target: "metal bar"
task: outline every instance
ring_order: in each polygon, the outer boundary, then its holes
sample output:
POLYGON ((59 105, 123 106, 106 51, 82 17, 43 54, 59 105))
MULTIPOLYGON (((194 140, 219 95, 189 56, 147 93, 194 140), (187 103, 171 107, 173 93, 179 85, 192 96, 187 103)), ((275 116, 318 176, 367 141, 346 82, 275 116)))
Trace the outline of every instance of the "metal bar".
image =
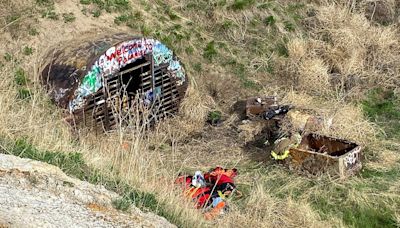
MULTIPOLYGON (((106 131, 110 130, 109 121, 109 115, 107 106, 107 102, 104 102, 103 104, 105 119, 104 124, 106 125, 104 126, 106 131)), ((104 96, 104 100, 107 101, 107 87, 108 87, 107 83, 107 79, 105 76, 104 80, 103 91, 104 96)))
POLYGON ((151 59, 151 74, 152 76, 151 87, 153 94, 154 97, 155 87, 155 83, 154 68, 154 59, 152 55, 152 54, 150 55, 151 59))

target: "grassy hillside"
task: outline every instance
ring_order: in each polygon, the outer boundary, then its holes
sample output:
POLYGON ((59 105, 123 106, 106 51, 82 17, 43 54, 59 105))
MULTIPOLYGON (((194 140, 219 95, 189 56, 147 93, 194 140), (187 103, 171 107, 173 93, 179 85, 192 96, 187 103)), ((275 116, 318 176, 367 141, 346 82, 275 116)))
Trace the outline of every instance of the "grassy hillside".
POLYGON ((126 196, 116 201, 116 208, 126 209, 130 201, 140 204, 141 208, 157 212, 182 227, 198 227, 214 225, 225 227, 338 227, 393 227, 400 226, 400 104, 400 4, 394 0, 370 1, 267 0, 263 1, 247 0, 70 0, 0 0, 0 94, 0 132, 2 151, 59 165, 70 174, 95 183, 102 183, 126 196), (178 116, 157 125, 155 131, 147 132, 139 125, 98 136, 82 129, 74 133, 65 122, 63 112, 52 104, 39 82, 41 64, 47 51, 75 38, 115 32, 125 32, 158 38, 174 50, 184 63, 190 79, 190 86, 186 98, 178 116), (362 172, 346 181, 327 176, 308 177, 293 173, 269 159, 268 151, 246 144, 256 139, 263 126, 256 123, 242 124, 235 104, 251 95, 275 95, 299 108, 332 120, 332 127, 320 129, 320 133, 353 140, 365 147, 362 172), (180 190, 174 188, 174 179, 178 173, 209 169, 217 165, 239 168, 237 183, 244 196, 231 202, 231 211, 218 221, 204 222, 200 213, 181 199, 180 190), (224 120, 222 126, 212 127, 205 124, 210 111, 220 111, 224 120))

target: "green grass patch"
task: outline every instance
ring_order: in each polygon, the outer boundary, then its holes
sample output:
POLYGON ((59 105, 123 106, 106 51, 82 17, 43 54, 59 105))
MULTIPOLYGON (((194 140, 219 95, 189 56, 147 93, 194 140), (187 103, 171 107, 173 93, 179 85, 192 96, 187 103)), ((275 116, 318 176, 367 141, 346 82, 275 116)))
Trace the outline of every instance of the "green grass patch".
POLYGON ((14 144, 9 152, 13 155, 24 158, 27 158, 44 162, 58 167, 66 173, 80 179, 86 179, 86 172, 88 168, 85 164, 81 153, 69 153, 69 154, 58 152, 41 151, 37 149, 30 144, 24 139, 18 139, 14 144))
POLYGON ((81 4, 88 5, 92 3, 92 0, 80 0, 80 2, 81 4))
POLYGON ((262 88, 258 84, 247 77, 248 72, 247 71, 245 65, 241 63, 239 63, 235 60, 232 59, 226 63, 223 64, 230 65, 231 67, 231 71, 238 77, 241 82, 243 87, 249 89, 258 91, 262 88))
POLYGON ((143 36, 146 37, 150 36, 153 32, 153 30, 145 25, 143 23, 140 27, 140 30, 143 36))
POLYGON ((284 25, 286 30, 290 32, 296 31, 295 30, 295 26, 292 22, 288 21, 284 21, 284 25))
POLYGON ((131 198, 126 197, 123 197, 116 199, 112 201, 113 206, 118 210, 124 211, 128 211, 130 208, 132 203, 130 199, 131 198))
POLYGON ((364 168, 360 174, 362 178, 378 178, 383 179, 389 181, 396 181, 400 176, 400 167, 398 166, 387 170, 381 170, 366 168, 364 168))
POLYGON ((19 88, 18 91, 17 98, 23 100, 28 100, 32 97, 32 93, 29 89, 25 88, 19 88))
POLYGON ((280 42, 278 42, 275 46, 275 50, 278 54, 280 56, 284 57, 288 57, 289 55, 289 51, 288 51, 286 43, 280 42))
POLYGON ((5 61, 9 62, 12 61, 13 57, 10 53, 5 53, 3 57, 5 61))
POLYGON ((265 18, 263 22, 264 22, 264 24, 268 26, 272 26, 275 25, 276 21, 275 17, 273 16, 269 16, 265 18))
POLYGON ((125 12, 131 9, 130 5, 129 0, 80 0, 80 4, 85 5, 93 5, 97 7, 100 11, 100 15, 101 13, 101 11, 105 11, 109 13, 116 12, 125 12))
POLYGON ((18 13, 13 13, 13 14, 6 17, 5 20, 6 18, 6 23, 8 24, 12 23, 20 18, 22 16, 18 13))
POLYGON ((30 46, 25 46, 23 49, 23 54, 28 56, 33 54, 33 48, 29 47, 30 46))
POLYGON ((222 117, 222 113, 219 111, 216 110, 214 111, 209 112, 207 122, 211 124, 212 125, 218 125, 216 124, 220 123, 222 117))
POLYGON ((196 72, 201 72, 203 69, 202 64, 198 62, 199 63, 194 63, 192 66, 193 70, 196 72))
POLYGON ((320 196, 315 198, 312 204, 313 208, 318 211, 322 218, 326 219, 330 216, 335 216, 341 218, 346 225, 353 227, 365 228, 368 227, 397 227, 396 224, 393 213, 388 208, 383 205, 375 206, 376 207, 360 205, 355 202, 343 201, 345 199, 341 198, 334 200, 328 196, 320 196))
POLYGON ((65 23, 70 23, 75 21, 76 19, 75 15, 71 12, 72 13, 63 13, 63 19, 65 23))
POLYGON ((55 11, 54 7, 49 7, 47 8, 42 10, 41 13, 41 17, 43 18, 47 18, 53 20, 59 20, 59 16, 55 11))
MULTIPOLYGON (((318 191, 313 192, 311 198, 311 206, 320 214, 323 219, 328 219, 333 216, 342 219, 345 224, 352 227, 394 227, 396 225, 393 212, 385 205, 381 198, 376 198, 370 202, 374 205, 365 205, 360 202, 353 202, 350 196, 351 192, 350 189, 357 189, 356 185, 349 183, 342 185, 332 185, 329 181, 328 184, 318 186, 318 191)), ((380 181, 375 184, 382 184, 382 182, 380 181)))
POLYGON ((397 227, 394 218, 393 213, 389 211, 386 207, 382 206, 378 208, 365 207, 356 205, 351 207, 344 209, 343 214, 343 221, 348 225, 355 227, 365 228, 370 227, 397 227))
POLYGON ((35 36, 39 34, 39 33, 36 28, 30 27, 29 26, 28 33, 30 36, 35 36))
POLYGON ((143 20, 143 15, 138 11, 137 11, 133 13, 132 12, 127 14, 122 14, 118 16, 114 19, 114 23, 118 25, 127 25, 128 27, 136 29, 136 28, 140 28, 142 20, 143 20))
POLYGON ((203 57, 209 61, 211 62, 218 54, 215 41, 210 41, 203 50, 203 57))
POLYGON ((257 6, 258 9, 269 9, 273 7, 273 6, 272 2, 265 2, 263 3, 262 3, 258 5, 257 6))
POLYGON ((253 0, 234 0, 234 1, 231 6, 232 9, 235 10, 242 10, 247 8, 253 5, 257 1, 253 0))
POLYGON ((400 97, 393 92, 393 90, 385 90, 381 88, 376 88, 368 92, 366 99, 361 102, 362 108, 367 117, 372 121, 376 122, 379 126, 383 128, 388 138, 400 138, 400 97))
POLYGON ((100 17, 101 13, 101 10, 100 9, 96 9, 91 11, 92 16, 96 18, 100 17))
POLYGON ((15 72, 14 76, 14 80, 17 85, 22 86, 26 86, 29 81, 25 72, 22 68, 18 68, 15 72))

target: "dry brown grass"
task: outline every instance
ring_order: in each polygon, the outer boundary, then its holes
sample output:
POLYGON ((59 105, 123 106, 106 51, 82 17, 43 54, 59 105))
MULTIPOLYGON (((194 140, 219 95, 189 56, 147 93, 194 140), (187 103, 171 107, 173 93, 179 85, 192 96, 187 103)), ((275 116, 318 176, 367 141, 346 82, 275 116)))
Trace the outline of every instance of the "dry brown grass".
POLYGON ((316 16, 310 17, 305 20, 308 27, 309 38, 300 38, 291 40, 288 44, 289 58, 284 60, 283 77, 291 79, 292 85, 296 88, 312 95, 327 96, 339 99, 358 99, 367 90, 377 86, 389 88, 398 87, 399 77, 399 58, 400 48, 398 37, 399 31, 393 26, 384 27, 372 25, 370 21, 361 14, 353 13, 339 4, 316 7, 316 16))
POLYGON ((288 197, 286 200, 278 200, 270 195, 262 183, 255 182, 249 198, 245 206, 247 208, 241 213, 237 213, 238 209, 233 207, 233 213, 229 213, 220 224, 223 227, 323 227, 331 227, 335 224, 332 220, 330 224, 326 222, 319 222, 320 218, 313 211, 307 203, 303 202, 296 202, 288 197))
MULTIPOLYGON (((19 38, 13 40, 9 32, 0 35, 0 55, 10 53, 21 63, 7 62, 1 70, 0 93, 0 136, 15 140, 23 137, 40 149, 70 152, 75 151, 83 153, 86 160, 91 166, 99 168, 104 172, 126 181, 136 188, 155 194, 160 202, 164 203, 169 212, 182 219, 185 226, 199 226, 214 225, 224 227, 238 226, 243 227, 316 227, 343 226, 343 221, 334 216, 323 221, 316 210, 310 206, 309 195, 325 195, 318 186, 309 190, 309 194, 298 199, 276 197, 276 189, 266 184, 276 180, 286 181, 280 192, 292 192, 302 187, 309 179, 291 174, 280 169, 265 173, 267 162, 260 164, 254 161, 253 152, 246 151, 242 146, 261 131, 262 125, 241 125, 242 130, 231 126, 237 123, 238 117, 226 111, 234 102, 251 94, 240 86, 240 81, 230 73, 230 66, 221 67, 201 59, 203 48, 190 39, 187 44, 195 48, 192 55, 182 54, 184 62, 200 62, 205 70, 196 73, 189 64, 192 82, 178 117, 159 124, 154 131, 146 132, 140 126, 133 124, 129 129, 122 128, 104 135, 81 131, 78 140, 62 119, 62 112, 51 104, 38 83, 38 70, 43 54, 50 48, 81 35, 103 33, 113 26, 113 15, 105 14, 98 19, 82 15, 74 0, 56 3, 57 12, 74 12, 79 20, 71 24, 41 19, 35 25, 41 34, 34 37, 27 37, 24 31, 20 31, 19 38), (237 182, 249 188, 242 201, 232 201, 232 211, 220 220, 210 223, 205 222, 199 212, 181 198, 180 191, 174 188, 173 182, 178 172, 192 172, 196 170, 207 170, 217 165, 241 168, 237 182), (13 80, 15 71, 18 66, 23 67, 32 81, 31 88, 34 94, 31 100, 25 101, 17 99, 17 90, 13 80), (222 127, 210 128, 204 124, 209 111, 221 108, 228 119, 222 127), (26 45, 32 46, 36 50, 32 56, 23 56, 20 48, 26 45)), ((321 128, 320 133, 350 139, 374 149, 380 148, 374 137, 380 130, 366 119, 358 106, 348 102, 349 98, 357 100, 368 89, 375 86, 397 87, 400 80, 400 56, 399 33, 395 26, 382 27, 373 25, 359 13, 353 13, 338 3, 338 5, 316 5, 317 15, 306 20, 314 27, 307 28, 309 38, 294 34, 288 43, 289 58, 283 58, 273 54, 271 58, 282 66, 279 80, 274 76, 256 69, 253 66, 269 66, 271 55, 254 56, 243 51, 240 58, 252 60, 253 65, 247 67, 253 78, 262 84, 261 94, 277 94, 283 96, 283 102, 294 104, 297 108, 319 116, 326 122, 332 120, 332 126, 321 128)), ((278 17, 282 16, 268 9, 264 11, 252 8, 237 12, 215 11, 210 19, 207 15, 185 15, 185 3, 181 1, 166 1, 177 9, 181 8, 183 21, 191 21, 208 28, 229 19, 237 25, 231 32, 225 32, 227 49, 221 49, 225 57, 236 57, 234 50, 244 50, 246 40, 267 38, 255 36, 248 32, 248 23, 254 16, 270 13, 278 17)), ((368 161, 366 167, 380 169, 395 166, 400 157, 392 150, 384 149, 378 161, 368 161)), ((132 1, 144 15, 147 24, 161 24, 159 20, 136 1, 132 1)), ((364 196, 354 190, 350 199, 367 204, 373 201, 374 196, 364 196)), ((207 41, 214 37, 212 31, 202 30, 200 35, 207 41)), ((386 194, 398 194, 398 181, 386 194)), ((278 34, 287 33, 279 21, 278 34)), ((394 211, 399 221, 399 211, 393 205, 394 211)), ((13 1, 13 4, 22 4, 22 1, 13 1)), ((333 181, 331 185, 344 185, 333 181)), ((268 158, 267 152, 259 155, 268 158)), ((0 3, 9 7, 8 1, 0 3)))
POLYGON ((373 145, 376 134, 379 132, 379 128, 365 119, 364 115, 360 107, 359 107, 340 101, 331 100, 327 101, 323 99, 313 97, 303 93, 297 93, 293 91, 288 93, 284 100, 286 102, 293 104, 297 109, 302 110, 316 116, 323 120, 322 128, 317 132, 319 133, 336 137, 353 140, 363 145, 373 145))

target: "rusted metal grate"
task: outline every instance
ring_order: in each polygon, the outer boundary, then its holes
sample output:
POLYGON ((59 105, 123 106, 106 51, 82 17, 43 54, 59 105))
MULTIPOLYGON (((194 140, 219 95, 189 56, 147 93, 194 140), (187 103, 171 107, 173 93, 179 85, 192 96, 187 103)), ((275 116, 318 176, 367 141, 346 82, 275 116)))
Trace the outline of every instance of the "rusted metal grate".
POLYGON ((152 55, 145 57, 144 63, 136 65, 117 73, 104 78, 104 85, 102 90, 100 90, 89 99, 87 104, 84 109, 84 112, 78 111, 74 114, 77 116, 81 115, 86 126, 98 125, 107 130, 114 128, 121 120, 120 116, 126 116, 124 121, 129 121, 128 118, 133 116, 135 111, 135 105, 142 105, 137 100, 146 102, 146 97, 149 93, 153 93, 151 101, 145 105, 150 113, 147 115, 151 122, 156 122, 177 112, 179 107, 181 96, 176 85, 176 81, 172 76, 172 72, 168 72, 168 64, 164 64, 154 68, 152 55), (156 90, 158 95, 154 95, 156 90), (129 88, 135 88, 130 91, 129 88))

